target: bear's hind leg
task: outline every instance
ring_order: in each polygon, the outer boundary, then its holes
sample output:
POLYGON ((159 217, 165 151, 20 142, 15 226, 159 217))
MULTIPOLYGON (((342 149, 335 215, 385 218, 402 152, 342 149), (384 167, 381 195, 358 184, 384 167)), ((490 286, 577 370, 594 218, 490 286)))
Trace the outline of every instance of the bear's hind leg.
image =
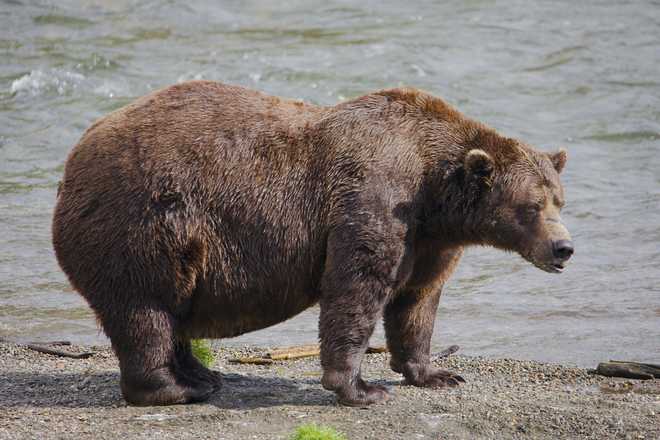
POLYGON ((175 329, 176 319, 160 305, 152 303, 143 303, 137 304, 127 301, 121 312, 115 309, 112 318, 100 316, 105 332, 110 338, 120 362, 122 395, 129 404, 141 406, 181 404, 204 401, 214 392, 214 386, 196 379, 189 371, 188 367, 177 359, 175 329))

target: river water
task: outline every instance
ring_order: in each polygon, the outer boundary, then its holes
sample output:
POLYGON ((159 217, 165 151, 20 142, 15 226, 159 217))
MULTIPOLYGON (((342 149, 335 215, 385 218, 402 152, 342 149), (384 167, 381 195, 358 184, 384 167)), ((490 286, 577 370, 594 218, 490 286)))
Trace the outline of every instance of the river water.
MULTIPOLYGON (((547 150, 565 145, 571 155, 563 177, 568 201, 563 216, 574 237, 576 255, 563 275, 543 274, 517 256, 483 248, 470 249, 442 296, 433 347, 459 344, 465 354, 534 359, 590 366, 603 359, 660 361, 660 3, 656 1, 505 1, 472 0, 441 2, 318 1, 102 0, 0 0, 0 336, 19 340, 64 339, 87 343, 107 343, 84 302, 73 292, 58 267, 50 243, 50 218, 66 154, 93 120, 158 87, 185 80, 202 78, 241 84, 275 94, 327 105, 380 88, 410 84, 441 96, 471 116, 547 150)), ((315 341, 318 310, 312 309, 286 323, 221 343, 292 344, 315 341)), ((374 339, 383 341, 381 328, 374 339)))

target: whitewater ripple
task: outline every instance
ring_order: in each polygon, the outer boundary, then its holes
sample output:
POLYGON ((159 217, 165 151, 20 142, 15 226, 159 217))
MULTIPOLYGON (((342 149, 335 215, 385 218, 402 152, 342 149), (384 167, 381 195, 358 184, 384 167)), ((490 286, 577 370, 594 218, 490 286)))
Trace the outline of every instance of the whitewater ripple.
POLYGON ((10 87, 10 93, 16 97, 32 97, 53 95, 91 94, 109 97, 122 96, 128 92, 124 87, 105 81, 100 81, 89 78, 80 73, 59 69, 39 70, 37 69, 13 81, 10 87))

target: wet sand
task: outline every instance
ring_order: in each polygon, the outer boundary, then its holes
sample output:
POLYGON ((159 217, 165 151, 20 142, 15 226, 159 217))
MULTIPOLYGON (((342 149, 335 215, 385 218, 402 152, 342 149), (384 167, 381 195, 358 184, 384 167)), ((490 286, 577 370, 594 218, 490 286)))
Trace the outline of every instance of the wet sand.
POLYGON ((234 356, 253 355, 264 350, 259 348, 223 349, 218 351, 214 367, 225 374, 225 386, 206 403, 165 407, 128 407, 120 395, 118 362, 108 347, 62 347, 73 352, 95 351, 89 359, 69 359, 38 353, 10 343, 0 343, 0 439, 40 438, 111 439, 122 438, 201 439, 287 439, 299 424, 312 423, 328 425, 345 434, 348 439, 367 439, 584 438, 660 439, 660 380, 642 381, 606 378, 589 374, 586 370, 526 361, 453 356, 435 361, 440 367, 459 372, 468 382, 459 388, 433 390, 404 386, 400 376, 388 368, 388 354, 368 354, 363 365, 364 378, 391 386, 393 396, 389 401, 366 409, 338 406, 334 395, 320 387, 320 362, 315 358, 279 362, 265 366, 232 364, 227 361, 234 356))

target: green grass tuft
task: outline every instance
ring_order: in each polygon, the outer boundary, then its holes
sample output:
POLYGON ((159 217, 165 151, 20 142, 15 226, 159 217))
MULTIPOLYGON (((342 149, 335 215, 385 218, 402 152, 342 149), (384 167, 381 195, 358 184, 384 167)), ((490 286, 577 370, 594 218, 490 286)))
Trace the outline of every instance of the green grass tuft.
POLYGON ((191 346, 193 355, 207 368, 211 366, 215 361, 215 356, 209 344, 205 340, 201 339, 196 339, 191 341, 191 346))
POLYGON ((318 426, 314 424, 305 424, 297 428, 290 440, 347 440, 344 435, 337 432, 332 428, 325 426, 318 426))

